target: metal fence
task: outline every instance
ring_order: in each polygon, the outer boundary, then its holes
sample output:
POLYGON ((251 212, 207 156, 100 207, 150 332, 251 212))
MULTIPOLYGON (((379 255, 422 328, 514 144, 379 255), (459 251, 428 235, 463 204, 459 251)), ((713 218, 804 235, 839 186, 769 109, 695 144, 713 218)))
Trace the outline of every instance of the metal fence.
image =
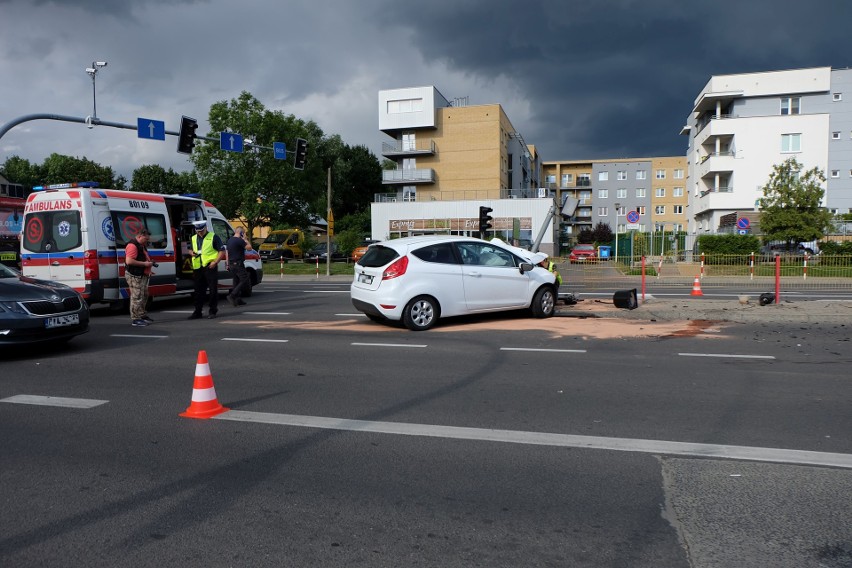
POLYGON ((828 255, 783 255, 777 256, 751 255, 691 255, 675 255, 652 257, 628 256, 582 263, 569 263, 567 259, 557 259, 557 266, 568 286, 576 285, 588 289, 617 287, 622 288, 638 287, 644 278, 648 288, 681 287, 692 286, 698 277, 701 287, 719 287, 735 285, 740 288, 765 290, 774 287, 777 277, 784 289, 819 290, 852 290, 852 256, 828 255))

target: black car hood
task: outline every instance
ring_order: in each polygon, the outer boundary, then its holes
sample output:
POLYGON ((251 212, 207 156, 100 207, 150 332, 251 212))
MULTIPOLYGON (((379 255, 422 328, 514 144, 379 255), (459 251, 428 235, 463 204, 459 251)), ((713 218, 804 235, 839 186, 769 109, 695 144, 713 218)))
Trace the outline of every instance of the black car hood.
POLYGON ((21 276, 16 278, 0 278, 0 299, 20 301, 46 299, 56 296, 63 298, 74 294, 73 290, 69 287, 56 285, 46 281, 21 276))

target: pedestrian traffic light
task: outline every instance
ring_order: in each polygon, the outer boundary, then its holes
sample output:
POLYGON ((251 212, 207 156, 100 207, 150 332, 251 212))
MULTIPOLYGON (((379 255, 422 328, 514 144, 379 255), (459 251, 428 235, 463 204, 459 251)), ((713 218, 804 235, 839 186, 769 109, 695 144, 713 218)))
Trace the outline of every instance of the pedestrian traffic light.
POLYGON ((492 228, 492 217, 488 214, 493 211, 491 207, 481 206, 479 208, 479 230, 480 236, 490 229, 492 228))
POLYGON ((307 148, 308 144, 307 140, 300 138, 296 139, 296 148, 295 153, 294 168, 300 170, 305 169, 307 148))
POLYGON ((195 131, 199 125, 195 119, 186 116, 182 116, 179 134, 177 150, 180 153, 191 154, 195 144, 195 140, 196 136, 195 131))

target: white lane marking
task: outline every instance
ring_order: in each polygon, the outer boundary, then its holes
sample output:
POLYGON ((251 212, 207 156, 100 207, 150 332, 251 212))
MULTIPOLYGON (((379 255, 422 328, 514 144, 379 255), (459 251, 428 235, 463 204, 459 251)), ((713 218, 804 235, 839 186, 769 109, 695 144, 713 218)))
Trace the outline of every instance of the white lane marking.
POLYGON ((255 342, 265 342, 284 343, 289 342, 289 340, 283 339, 262 339, 240 338, 236 338, 227 337, 220 339, 223 341, 232 341, 255 342))
POLYGON ((351 291, 347 290, 302 290, 303 293, 348 293, 351 291))
POLYGON ((500 350, 503 351, 516 351, 539 352, 569 353, 586 353, 587 351, 583 349, 560 349, 538 348, 523 348, 505 347, 501 347, 500 350))
POLYGON ((88 409, 107 403, 107 400, 68 398, 34 395, 16 395, 11 397, 0 399, 0 402, 61 407, 88 409))
POLYGON ((360 313, 340 313, 334 314, 335 316, 350 317, 366 317, 366 314, 362 313, 358 312, 360 313))
POLYGON ((381 343, 364 343, 354 342, 349 345, 356 346, 367 346, 390 347, 409 347, 424 348, 428 346, 424 344, 403 344, 381 343))
POLYGON ((775 359, 775 356, 755 355, 747 355, 725 354, 701 353, 678 353, 679 356, 696 357, 709 357, 732 358, 760 359, 775 359))
POLYGON ((289 312, 265 312, 249 311, 245 311, 244 314, 257 315, 290 315, 293 313, 289 312))
POLYGON ((132 334, 110 334, 111 337, 122 337, 143 338, 147 339, 150 338, 168 338, 168 335, 154 335, 132 334))
POLYGON ((373 421, 231 410, 213 417, 213 419, 339 430, 484 441, 592 449, 701 457, 807 465, 826 466, 852 469, 852 454, 846 454, 784 449, 621 438, 612 438, 536 432, 373 421))

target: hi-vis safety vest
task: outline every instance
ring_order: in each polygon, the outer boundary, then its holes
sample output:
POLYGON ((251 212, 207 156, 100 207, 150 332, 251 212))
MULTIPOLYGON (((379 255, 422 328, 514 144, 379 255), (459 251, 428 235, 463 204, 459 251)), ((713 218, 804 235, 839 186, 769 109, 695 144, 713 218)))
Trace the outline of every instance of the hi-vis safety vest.
MULTIPOLYGON (((218 258, 219 251, 215 250, 213 246, 214 235, 210 232, 207 232, 203 239, 200 257, 196 256, 192 258, 192 265, 193 269, 199 269, 207 265, 218 258)), ((199 252, 197 235, 193 235, 192 239, 192 246, 193 250, 196 254, 199 252)))
POLYGON ((561 286, 562 282, 562 278, 560 273, 556 270, 556 266, 554 262, 550 261, 548 264, 548 270, 556 275, 556 284, 561 286))

